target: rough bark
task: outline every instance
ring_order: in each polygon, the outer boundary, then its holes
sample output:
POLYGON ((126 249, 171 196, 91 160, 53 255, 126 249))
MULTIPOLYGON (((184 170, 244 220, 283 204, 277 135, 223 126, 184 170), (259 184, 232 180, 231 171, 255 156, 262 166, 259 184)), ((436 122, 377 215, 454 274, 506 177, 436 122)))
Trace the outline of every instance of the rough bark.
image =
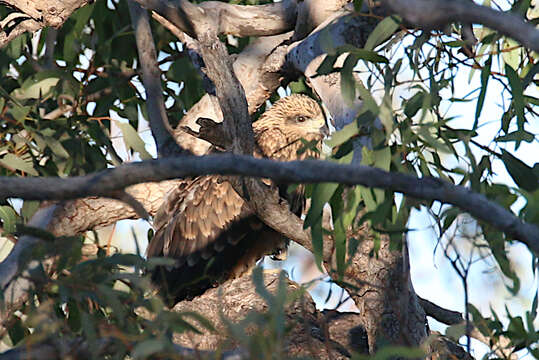
POLYGON ((48 26, 58 28, 68 19, 75 10, 92 2, 88 0, 56 0, 38 1, 16 0, 10 0, 1 2, 16 10, 0 21, 0 48, 7 44, 16 37, 26 32, 34 32, 40 29, 48 26))
MULTIPOLYGON (((179 345, 190 348, 202 350, 232 349, 246 345, 229 337, 230 331, 227 331, 227 322, 238 323, 245 319, 246 315, 252 311, 264 313, 268 311, 268 304, 256 291, 251 278, 251 274, 246 274, 241 277, 227 282, 218 288, 211 289, 204 294, 190 301, 179 302, 174 308, 175 311, 197 311, 213 322, 216 329, 214 333, 201 335, 189 332, 175 335, 175 340, 179 345)), ((357 343, 349 340, 350 332, 362 332, 352 320, 345 324, 337 322, 338 316, 326 316, 316 310, 314 302, 306 292, 300 297, 288 304, 285 309, 286 323, 291 327, 283 339, 283 353, 290 357, 308 356, 319 359, 342 359, 350 357, 352 349, 356 349, 360 352, 366 352, 365 344, 357 343), (333 325, 337 325, 338 329, 334 329, 333 325)), ((279 274, 275 272, 265 272, 264 277, 264 286, 271 294, 276 294, 279 282, 279 274)), ((301 287, 286 279, 288 294, 297 293, 301 287)), ((261 328, 252 325, 247 332, 252 334, 261 328)), ((357 320, 357 313, 349 315, 357 320)))

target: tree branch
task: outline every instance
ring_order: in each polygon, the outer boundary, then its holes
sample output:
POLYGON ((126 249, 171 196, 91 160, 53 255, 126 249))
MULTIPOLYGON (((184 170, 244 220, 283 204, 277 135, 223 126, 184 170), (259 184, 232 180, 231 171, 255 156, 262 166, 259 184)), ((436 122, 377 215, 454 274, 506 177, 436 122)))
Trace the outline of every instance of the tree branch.
POLYGON ((208 33, 200 37, 201 54, 206 65, 206 70, 208 75, 212 80, 215 85, 218 99, 224 118, 224 127, 228 136, 232 143, 230 149, 235 154, 252 154, 254 147, 254 134, 252 128, 246 99, 244 89, 235 74, 225 46, 215 37, 208 33))
POLYGON ((209 1, 196 5, 184 0, 178 0, 174 2, 159 0, 135 0, 144 7, 156 12, 174 24, 182 31, 194 38, 198 39, 195 26, 211 24, 218 34, 228 34, 241 37, 250 36, 264 36, 280 34, 292 30, 296 19, 296 0, 286 0, 278 3, 263 5, 235 5, 214 1, 209 1))
MULTIPOLYGON (((52 220, 47 229, 57 236, 70 236, 80 234, 90 229, 98 229, 109 225, 123 219, 127 219, 138 218, 137 214, 132 207, 124 202, 100 197, 86 197, 77 200, 65 202, 57 205, 62 208, 56 212, 56 216, 52 220)), ((142 205, 148 213, 153 216, 161 205, 162 200, 167 192, 175 186, 177 186, 178 181, 173 180, 157 183, 143 183, 132 186, 125 190, 142 205)))
MULTIPOLYGON (((449 325, 466 324, 465 320, 461 313, 443 308, 429 301, 418 296, 419 303, 425 311, 426 315, 431 317, 444 324, 449 325)), ((503 336, 499 336, 499 342, 502 348, 496 350, 496 352, 501 358, 518 359, 518 355, 512 351, 511 340, 503 336)), ((470 332, 470 336, 480 341, 488 346, 492 346, 492 339, 484 335, 474 326, 473 327, 470 332)))
POLYGON ((130 14, 134 29, 142 74, 142 78, 146 96, 149 121, 152 134, 156 143, 157 151, 159 156, 166 156, 180 150, 172 135, 172 129, 168 121, 161 84, 161 72, 158 65, 155 47, 150 25, 148 13, 132 0, 128 0, 128 5, 130 14))
POLYGON ((539 51, 539 30, 533 25, 525 21, 521 16, 508 12, 501 12, 485 6, 479 5, 471 1, 461 0, 446 1, 442 0, 383 0, 383 4, 392 11, 400 15, 408 22, 418 26, 430 29, 434 28, 439 29, 452 22, 458 22, 474 24, 482 24, 516 40, 526 47, 535 51, 539 51))
POLYGON ((215 174, 270 178, 279 182, 302 183, 330 182, 386 189, 404 194, 416 198, 430 201, 435 200, 456 206, 478 219, 491 224, 511 237, 526 244, 535 254, 539 254, 539 229, 535 225, 524 222, 510 211, 465 187, 457 186, 436 178, 418 178, 410 174, 394 173, 367 166, 338 164, 326 161, 304 161, 278 162, 267 159, 256 159, 250 156, 227 154, 222 155, 190 156, 143 161, 135 163, 125 164, 113 169, 108 169, 91 175, 67 178, 43 177, 16 178, 12 177, 0 177, 0 198, 16 197, 31 200, 61 200, 92 196, 110 196, 113 192, 137 183, 158 181, 202 175, 215 174))
POLYGON ((58 28, 68 19, 75 10, 88 4, 90 0, 70 0, 66 1, 58 0, 38 1, 16 0, 5 0, 1 2, 17 10, 5 18, 0 20, 0 49, 16 37, 26 32, 34 32, 47 26, 58 28), (15 19, 12 14, 17 14, 15 19), (11 22, 9 16, 14 19, 11 22))

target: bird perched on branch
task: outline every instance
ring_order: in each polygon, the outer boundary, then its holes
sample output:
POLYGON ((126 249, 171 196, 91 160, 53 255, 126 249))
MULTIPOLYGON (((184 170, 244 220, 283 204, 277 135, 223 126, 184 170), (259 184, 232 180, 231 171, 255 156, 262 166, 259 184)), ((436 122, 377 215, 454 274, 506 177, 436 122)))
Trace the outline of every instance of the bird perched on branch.
MULTIPOLYGON (((184 180, 167 194, 154 220, 155 234, 149 245, 147 252, 148 257, 164 256, 176 259, 174 267, 158 267, 152 275, 153 279, 164 291, 169 302, 174 302, 200 295, 206 290, 231 278, 238 277, 253 266, 259 258, 267 254, 277 253, 285 247, 286 242, 283 236, 260 221, 249 205, 234 189, 230 181, 231 177, 213 175, 184 180)), ((256 121, 253 126, 257 148, 254 155, 282 161, 300 160, 309 157, 318 157, 319 151, 312 148, 302 152, 306 141, 312 143, 320 150, 321 141, 327 129, 324 115, 319 105, 312 99, 304 95, 295 94, 279 100, 256 121)), ((297 190, 290 202, 292 211, 300 213, 304 204, 302 190, 297 190)), ((281 185, 280 190, 286 190, 285 184, 273 184, 281 185)), ((287 191, 280 192, 287 197, 287 191)))

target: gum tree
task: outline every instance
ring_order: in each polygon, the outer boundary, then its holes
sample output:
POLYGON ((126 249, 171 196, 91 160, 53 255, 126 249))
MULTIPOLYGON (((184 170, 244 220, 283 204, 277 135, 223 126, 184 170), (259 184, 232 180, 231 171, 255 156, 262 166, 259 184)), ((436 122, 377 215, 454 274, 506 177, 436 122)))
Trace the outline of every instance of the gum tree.
POLYGON ((529 1, 478 4, 468 1, 385 0, 380 2, 308 0, 271 3, 263 1, 32 1, 5 0, 0 8, 0 173, 0 214, 3 236, 15 245, 0 265, 0 285, 3 289, 0 337, 10 348, 0 358, 33 357, 204 357, 219 349, 219 356, 349 358, 361 353, 389 357, 470 357, 471 337, 488 344, 491 356, 516 358, 522 348, 537 358, 537 294, 525 316, 482 315, 467 299, 469 267, 479 260, 490 259, 514 295, 521 284, 508 255, 508 244, 521 242, 533 256, 532 271, 536 271, 539 248, 538 168, 517 151, 523 145, 537 150, 537 59, 539 48, 536 5, 529 1), (164 307, 145 274, 155 266, 171 263, 166 259, 146 259, 140 254, 115 254, 83 241, 84 234, 124 219, 151 218, 176 179, 205 174, 242 175, 242 195, 265 223, 313 253, 316 264, 349 294, 360 313, 317 312, 309 296, 282 275, 262 275, 260 271, 229 282, 189 302, 178 303, 172 312, 164 307), (251 122, 275 99, 284 92, 304 92, 321 101, 336 132, 328 139, 325 160, 281 163, 251 157, 253 141, 251 122), (465 312, 447 310, 415 294, 406 239, 413 209, 427 209, 433 223, 433 240, 448 258, 465 289, 465 312), (306 183, 311 206, 304 220, 291 213, 275 189, 265 187, 259 178, 271 178, 293 184, 306 183), (448 114, 447 108, 473 102, 475 112, 465 123, 448 114), (147 120, 158 157, 152 160, 137 129, 147 120), (142 161, 124 162, 113 143, 119 130, 130 153, 142 161), (477 87, 463 97, 458 72, 480 79, 477 87), (451 326, 446 337, 428 330, 427 316, 451 326), (207 155, 210 144, 225 140, 228 155, 207 155), (497 129, 490 138, 481 135, 486 111, 497 129), (499 96, 497 110, 483 109, 488 96, 499 96), (513 183, 498 181, 496 170, 505 170, 513 183), (494 87, 502 89, 501 95, 487 92, 494 87))

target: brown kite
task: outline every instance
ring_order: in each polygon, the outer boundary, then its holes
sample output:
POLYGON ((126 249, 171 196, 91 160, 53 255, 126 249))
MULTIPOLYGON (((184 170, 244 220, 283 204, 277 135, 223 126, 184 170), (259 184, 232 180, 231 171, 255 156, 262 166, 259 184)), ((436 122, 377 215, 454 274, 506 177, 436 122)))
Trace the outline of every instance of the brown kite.
MULTIPOLYGON (((153 274, 154 281, 163 288, 169 301, 178 301, 199 295, 209 288, 242 274, 249 269, 264 255, 277 253, 287 245, 282 235, 261 222, 249 205, 234 189, 226 176, 211 175, 213 176, 201 176, 183 181, 166 195, 164 201, 155 218, 154 225, 156 232, 148 247, 148 257, 163 256, 174 258, 176 262, 174 267, 159 267, 153 274)), ((312 99, 304 95, 295 94, 279 100, 257 120, 253 124, 257 148, 254 155, 284 161, 303 159, 307 157, 318 157, 318 152, 314 150, 301 151, 307 141, 316 143, 318 148, 327 129, 323 113, 319 105, 312 99)), ((299 213, 303 205, 302 194, 295 192, 291 207, 294 212, 299 213)), ((282 196, 288 196, 284 184, 277 184, 280 188, 282 196)))

